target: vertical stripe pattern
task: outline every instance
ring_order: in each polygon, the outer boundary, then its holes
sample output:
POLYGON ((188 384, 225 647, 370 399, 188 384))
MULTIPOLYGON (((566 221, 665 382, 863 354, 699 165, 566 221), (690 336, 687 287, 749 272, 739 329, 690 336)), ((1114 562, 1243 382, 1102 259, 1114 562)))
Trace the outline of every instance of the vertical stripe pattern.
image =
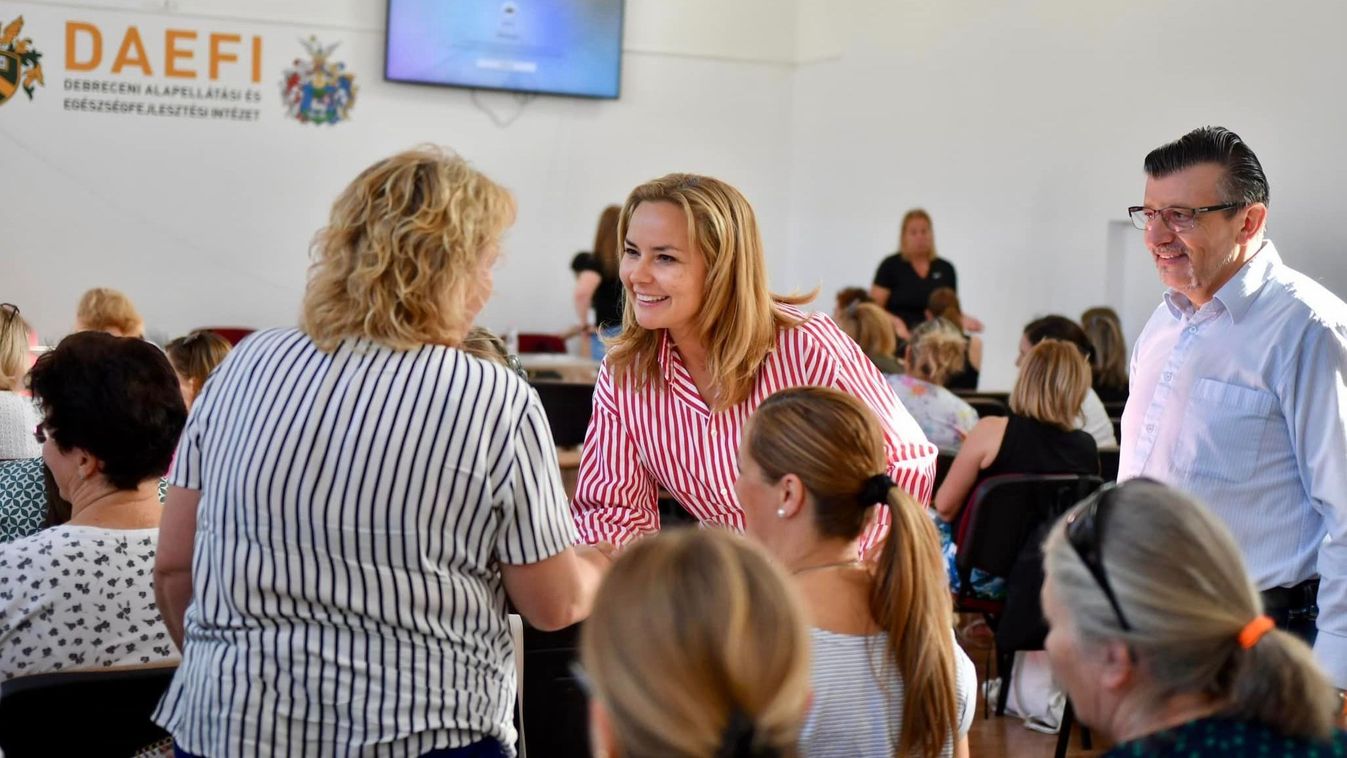
MULTIPOLYGON (((639 391, 615 383, 605 363, 599 372, 572 510, 583 541, 621 544, 658 529, 658 490, 661 485, 703 523, 743 531, 743 513, 734 490, 741 431, 754 410, 772 393, 795 386, 830 386, 853 395, 874 411, 883 429, 890 477, 923 504, 930 502, 937 453, 882 376, 854 342, 824 314, 807 314, 784 305, 786 311, 804 321, 798 326, 778 331, 776 346, 759 369, 756 385, 747 400, 714 414, 700 396, 691 377, 666 335, 659 356, 665 382, 639 391)), ((885 533, 891 515, 882 506, 875 522, 861 540, 865 550, 885 533)))
POLYGON ((193 562, 193 600, 187 612, 184 659, 155 716, 186 751, 202 755, 412 755, 492 737, 513 745, 514 664, 499 563, 534 563, 567 549, 578 536, 567 512, 551 435, 535 392, 509 370, 439 345, 398 352, 365 340, 346 340, 332 354, 321 353, 301 331, 262 331, 241 344, 207 383, 191 412, 170 477, 174 485, 200 491, 193 562))

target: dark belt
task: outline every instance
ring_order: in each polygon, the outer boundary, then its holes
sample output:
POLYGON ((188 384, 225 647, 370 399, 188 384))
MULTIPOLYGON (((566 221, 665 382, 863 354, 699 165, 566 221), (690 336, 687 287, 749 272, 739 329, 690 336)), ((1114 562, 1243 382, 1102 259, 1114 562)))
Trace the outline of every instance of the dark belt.
POLYGON ((1300 583, 1291 587, 1279 587, 1266 590, 1261 593, 1266 612, 1273 612, 1304 609, 1316 605, 1320 579, 1314 578, 1300 583))

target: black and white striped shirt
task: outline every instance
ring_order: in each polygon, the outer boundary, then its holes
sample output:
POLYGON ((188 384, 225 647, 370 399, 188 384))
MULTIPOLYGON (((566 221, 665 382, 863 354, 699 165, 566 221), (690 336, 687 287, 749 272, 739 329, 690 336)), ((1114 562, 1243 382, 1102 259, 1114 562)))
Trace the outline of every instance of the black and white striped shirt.
POLYGON ((537 563, 577 542, 562 487, 552 437, 536 393, 511 371, 439 345, 399 352, 366 340, 347 339, 332 355, 322 352, 299 330, 261 331, 241 344, 211 378, 192 410, 170 478, 173 485, 201 491, 193 558, 193 600, 187 612, 183 661, 155 716, 185 750, 198 755, 412 755, 492 737, 513 746, 514 662, 499 564, 537 563))

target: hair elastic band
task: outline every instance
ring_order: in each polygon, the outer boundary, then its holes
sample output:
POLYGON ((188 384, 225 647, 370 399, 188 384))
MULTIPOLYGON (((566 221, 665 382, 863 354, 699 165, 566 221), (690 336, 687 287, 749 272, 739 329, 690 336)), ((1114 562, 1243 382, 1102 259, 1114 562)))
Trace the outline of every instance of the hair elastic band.
POLYGON ((1266 615, 1260 615, 1245 625, 1238 635, 1238 640, 1241 647, 1246 650, 1252 648, 1266 633, 1274 628, 1274 622, 1272 618, 1266 615))
POLYGON ((866 480, 858 497, 861 505, 867 507, 887 500, 890 491, 895 485, 891 478, 884 474, 878 474, 866 480))

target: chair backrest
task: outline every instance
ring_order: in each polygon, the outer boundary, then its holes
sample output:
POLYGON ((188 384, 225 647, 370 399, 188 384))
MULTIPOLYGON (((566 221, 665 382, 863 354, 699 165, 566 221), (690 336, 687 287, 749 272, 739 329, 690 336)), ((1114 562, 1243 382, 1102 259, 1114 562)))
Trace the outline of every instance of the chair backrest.
POLYGON ((47 514, 47 491, 42 458, 0 460, 0 543, 11 541, 35 534, 45 526, 47 514))
POLYGON ((145 668, 52 673, 16 678, 0 684, 0 751, 11 758, 34 755, 130 755, 145 747, 169 736, 151 721, 151 715, 172 679, 176 667, 145 668))
POLYGON ((204 330, 212 332, 223 338, 230 343, 231 346, 237 345, 240 341, 255 331, 255 329, 246 327, 204 327, 204 330))
POLYGON ((535 381, 531 384, 537 392, 550 426, 555 444, 561 447, 570 447, 582 444, 591 418, 594 387, 592 383, 535 381))
POLYGON ((970 587, 969 575, 974 567, 996 576, 1007 577, 1027 540, 1044 524, 1053 520, 1102 485, 1101 477, 1070 474, 1006 474, 986 478, 973 490, 957 528, 957 565, 963 587, 970 587))
POLYGON ((979 418, 1009 416, 1009 410, 1008 405, 1000 400, 995 398, 976 396, 971 396, 962 398, 978 413, 979 418))
POLYGON ((540 333, 519 333, 518 338, 518 349, 520 353, 567 353, 566 341, 560 335, 540 333))
POLYGON ((1101 477, 1104 482, 1111 482, 1116 481, 1120 462, 1120 450, 1115 447, 1099 449, 1100 469, 1101 477))

